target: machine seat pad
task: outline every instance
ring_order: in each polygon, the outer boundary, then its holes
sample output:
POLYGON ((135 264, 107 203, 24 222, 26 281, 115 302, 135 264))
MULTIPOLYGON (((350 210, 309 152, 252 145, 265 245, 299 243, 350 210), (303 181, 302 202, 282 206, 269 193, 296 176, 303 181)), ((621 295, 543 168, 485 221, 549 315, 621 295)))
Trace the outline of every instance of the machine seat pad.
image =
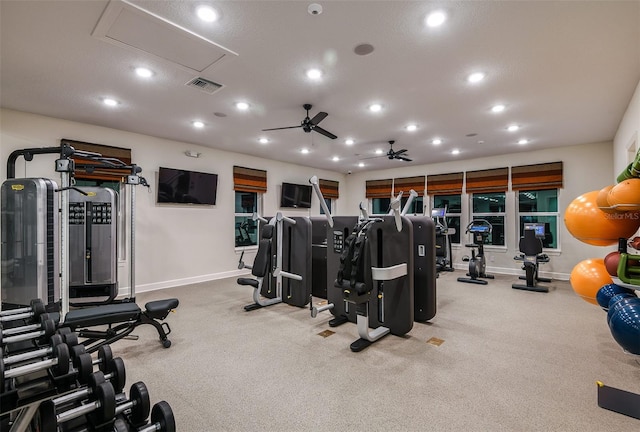
POLYGON ((141 311, 136 303, 118 303, 98 306, 90 308, 78 309, 70 311, 66 314, 63 326, 78 327, 87 327, 117 323, 135 320, 140 316, 141 311))
POLYGON ((242 285, 246 285, 251 286, 257 289, 259 285, 259 281, 255 279, 249 278, 238 278, 237 280, 237 284, 242 285))
POLYGON ((145 305, 146 313, 150 318, 164 319, 168 314, 172 310, 178 307, 180 301, 176 298, 171 298, 169 299, 159 300, 146 303, 145 305))

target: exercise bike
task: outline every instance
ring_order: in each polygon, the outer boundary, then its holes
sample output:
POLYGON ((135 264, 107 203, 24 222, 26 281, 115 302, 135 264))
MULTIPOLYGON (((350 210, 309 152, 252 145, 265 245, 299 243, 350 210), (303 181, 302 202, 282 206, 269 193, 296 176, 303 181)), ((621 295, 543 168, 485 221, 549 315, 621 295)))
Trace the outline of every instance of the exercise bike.
POLYGON ((486 274, 486 261, 483 247, 486 239, 492 233, 492 226, 487 220, 481 219, 475 219, 467 227, 465 232, 472 234, 473 243, 464 245, 471 249, 471 257, 465 255, 462 260, 469 263, 469 271, 466 275, 470 277, 460 277, 456 279, 460 282, 479 284, 485 285, 488 283, 485 279, 494 279, 494 276, 486 274))

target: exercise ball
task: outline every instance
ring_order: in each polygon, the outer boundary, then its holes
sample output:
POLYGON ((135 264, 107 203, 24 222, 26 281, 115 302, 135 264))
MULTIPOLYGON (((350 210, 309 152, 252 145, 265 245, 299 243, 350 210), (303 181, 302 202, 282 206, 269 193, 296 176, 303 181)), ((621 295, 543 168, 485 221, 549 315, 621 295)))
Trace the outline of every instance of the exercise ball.
POLYGON ((608 307, 607 316, 607 322, 609 323, 613 315, 620 309, 630 301, 637 301, 638 299, 634 294, 626 293, 621 293, 613 296, 609 303, 608 307))
POLYGON ((573 269, 570 275, 570 283, 574 291, 584 300, 595 305, 599 305, 596 299, 597 292, 605 285, 614 283, 611 277, 608 273, 604 264, 604 260, 599 258, 594 258, 581 261, 573 269))
POLYGON ((616 210, 623 211, 636 211, 640 210, 640 179, 636 178, 632 178, 623 181, 612 187, 607 196, 607 201, 610 206, 619 206, 616 210))
POLYGON ((598 291, 596 295, 596 299, 597 303, 601 306, 603 310, 608 311, 610 302, 615 295, 622 294, 627 294, 632 295, 633 291, 627 288, 618 285, 613 283, 602 286, 598 291))
POLYGON ((609 192, 615 185, 609 185, 599 191, 596 197, 596 204, 600 210, 608 213, 615 212, 615 209, 611 209, 608 200, 608 196, 609 192))
POLYGON ((606 213, 599 209, 595 201, 599 191, 591 191, 578 197, 571 202, 565 211, 564 219, 565 225, 570 233, 577 239, 588 244, 598 246, 606 246, 616 244, 619 238, 628 238, 635 233, 640 225, 640 215, 637 219, 633 217, 637 213, 606 213))
POLYGON ((604 263, 608 273, 612 276, 617 276, 617 270, 618 264, 620 260, 620 252, 615 251, 606 255, 604 259, 604 263))
POLYGON ((631 354, 640 355, 640 298, 634 301, 629 302, 616 312, 611 318, 609 325, 612 336, 623 349, 631 354))

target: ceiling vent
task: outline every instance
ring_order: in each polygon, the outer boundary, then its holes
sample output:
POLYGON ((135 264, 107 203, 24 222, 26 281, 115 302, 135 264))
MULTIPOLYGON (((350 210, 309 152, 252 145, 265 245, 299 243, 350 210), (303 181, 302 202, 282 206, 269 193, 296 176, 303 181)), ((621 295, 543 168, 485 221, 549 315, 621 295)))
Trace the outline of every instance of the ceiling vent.
POLYGON ((200 77, 196 77, 188 82, 186 85, 192 87, 196 88, 200 90, 209 94, 212 94, 221 88, 222 88, 222 85, 206 79, 200 77))

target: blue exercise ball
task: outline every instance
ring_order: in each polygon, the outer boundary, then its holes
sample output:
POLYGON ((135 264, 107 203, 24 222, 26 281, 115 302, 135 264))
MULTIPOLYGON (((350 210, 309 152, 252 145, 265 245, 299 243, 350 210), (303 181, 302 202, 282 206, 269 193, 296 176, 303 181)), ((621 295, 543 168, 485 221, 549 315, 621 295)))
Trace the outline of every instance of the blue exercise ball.
POLYGON ((626 351, 632 354, 640 355, 640 299, 635 298, 635 302, 632 298, 623 306, 618 309, 612 316, 609 324, 612 335, 618 344, 626 351))
POLYGON ((607 284, 599 289, 596 296, 596 300, 603 310, 608 311, 609 307, 609 302, 615 295, 620 294, 629 294, 634 295, 633 290, 620 286, 616 284, 612 283, 613 284, 607 284))
POLYGON ((613 296, 609 303, 608 307, 607 318, 607 323, 609 323, 612 316, 615 312, 623 306, 629 301, 633 301, 635 299, 639 299, 635 295, 628 293, 620 293, 622 294, 617 294, 613 296))

